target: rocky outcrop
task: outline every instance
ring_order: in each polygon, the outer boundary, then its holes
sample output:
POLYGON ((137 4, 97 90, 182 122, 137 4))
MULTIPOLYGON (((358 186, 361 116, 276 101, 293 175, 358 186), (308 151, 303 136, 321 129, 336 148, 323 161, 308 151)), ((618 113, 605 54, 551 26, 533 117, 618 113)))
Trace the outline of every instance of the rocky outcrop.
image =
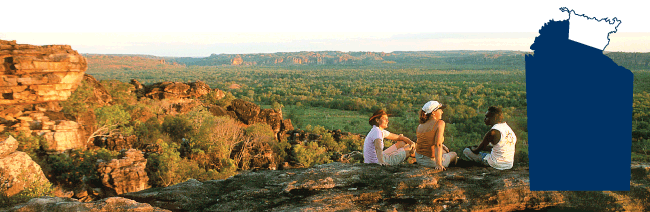
POLYGON ((130 82, 130 84, 134 86, 134 92, 136 93, 136 97, 139 99, 145 96, 146 92, 145 86, 141 84, 138 80, 134 79, 133 78, 130 82))
POLYGON ((150 86, 146 86, 146 92, 145 96, 150 98, 159 100, 162 99, 181 98, 185 98, 189 97, 186 90, 189 90, 190 86, 184 83, 176 82, 163 82, 161 83, 156 83, 150 86))
POLYGON ((25 152, 16 151, 18 147, 18 142, 11 136, 0 136, 0 195, 11 196, 16 194, 23 190, 27 187, 31 185, 41 184, 45 182, 49 182, 38 164, 31 159, 25 152))
POLYGON ((229 116, 233 118, 234 119, 239 119, 234 111, 229 111, 222 107, 217 105, 212 105, 210 106, 209 106, 208 110, 212 115, 217 116, 229 116))
POLYGON ((118 134, 100 139, 95 139, 95 145, 101 147, 108 149, 108 150, 117 151, 127 150, 133 148, 136 144, 138 140, 137 136, 133 135, 126 137, 120 134, 118 134))
POLYGON ((275 135, 277 135, 280 131, 282 127, 283 121, 282 111, 277 111, 273 109, 261 109, 258 115, 254 118, 254 122, 260 122, 265 123, 271 126, 271 128, 275 135))
POLYGON ((252 124, 256 123, 254 121, 257 116, 260 112, 260 107, 254 103, 253 103, 239 99, 236 99, 232 101, 230 106, 228 106, 228 110, 233 111, 234 111, 237 116, 239 120, 246 124, 252 124))
POLYGON ((230 65, 239 65, 243 64, 244 61, 243 60, 241 57, 242 56, 237 55, 237 56, 232 59, 231 59, 230 63, 232 64, 230 65))
POLYGON ((123 150, 120 155, 121 159, 114 159, 108 162, 100 162, 98 165, 98 170, 101 176, 102 183, 109 191, 107 196, 112 196, 116 194, 123 194, 123 193, 139 191, 148 188, 148 181, 149 179, 145 170, 147 161, 141 151, 133 149, 123 150))
POLYGON ((87 68, 87 63, 85 58, 79 54, 68 45, 55 45, 37 46, 25 44, 18 44, 14 41, 8 41, 0 40, 0 105, 27 104, 66 100, 79 85, 87 68))
POLYGON ((282 124, 280 130, 279 135, 283 135, 287 134, 287 132, 294 130, 293 124, 292 123, 290 119, 284 119, 283 121, 282 119, 282 124))
POLYGON ((107 198, 93 202, 80 202, 71 198, 51 197, 39 197, 31 200, 26 203, 9 208, 6 208, 2 211, 15 212, 53 211, 101 212, 114 211, 133 212, 168 212, 169 210, 153 207, 149 204, 141 203, 128 199, 120 197, 113 197, 107 198))
POLYGON ((132 193, 128 193, 121 196, 158 207, 176 211, 235 211, 239 210, 262 211, 366 211, 509 211, 563 209, 578 209, 590 211, 649 211, 650 203, 647 199, 650 193, 647 189, 649 180, 632 177, 630 192, 592 191, 577 192, 563 191, 530 191, 529 171, 527 167, 515 167, 514 169, 501 171, 484 167, 451 167, 446 171, 441 172, 434 169, 411 164, 384 167, 374 164, 357 164, 331 163, 304 169, 246 172, 227 179, 201 182, 192 180, 165 188, 154 188, 132 193))
POLYGON ((207 94, 211 91, 210 86, 205 83, 201 81, 197 81, 195 82, 189 83, 190 88, 188 92, 188 93, 190 97, 197 98, 203 96, 207 94))
MULTIPOLYGON (((173 100, 178 99, 197 98, 209 93, 211 90, 208 85, 201 81, 197 81, 189 84, 178 82, 166 82, 156 83, 145 87, 145 92, 144 96, 154 99, 160 100, 161 99, 168 99, 173 100)), ((139 82, 135 81, 130 82, 135 85, 139 84, 139 82)), ((135 92, 138 92, 137 87, 135 92)))
POLYGON ((61 120, 54 121, 44 120, 32 122, 32 134, 43 136, 47 142, 43 147, 46 152, 51 153, 59 153, 73 149, 85 149, 86 147, 85 140, 81 136, 78 123, 73 121, 61 120))
POLYGON ((93 95, 87 101, 93 102, 98 104, 100 106, 104 106, 109 105, 112 101, 112 96, 108 92, 100 83, 100 82, 90 75, 86 74, 85 74, 83 78, 83 81, 89 86, 93 88, 93 95))
POLYGON ((15 105, 0 107, 0 120, 4 120, 0 124, 0 128, 7 131, 22 132, 33 135, 43 136, 46 142, 43 146, 47 153, 59 153, 71 149, 84 149, 86 146, 82 138, 79 125, 77 122, 65 120, 53 120, 51 117, 58 119, 66 118, 60 112, 50 111, 47 108, 36 105, 21 106, 15 105))

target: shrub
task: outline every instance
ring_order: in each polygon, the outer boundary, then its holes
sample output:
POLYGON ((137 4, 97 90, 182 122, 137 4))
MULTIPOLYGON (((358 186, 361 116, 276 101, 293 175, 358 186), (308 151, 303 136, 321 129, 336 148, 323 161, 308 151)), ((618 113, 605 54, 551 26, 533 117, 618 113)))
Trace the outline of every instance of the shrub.
POLYGON ((221 160, 222 167, 220 172, 214 169, 207 169, 201 168, 197 162, 195 161, 180 157, 180 153, 176 150, 180 147, 178 144, 172 142, 168 143, 158 139, 157 143, 161 146, 162 152, 160 153, 153 153, 149 155, 146 170, 150 178, 150 184, 155 187, 167 187, 191 179, 196 179, 200 181, 219 179, 223 179, 236 174, 236 169, 232 160, 226 158, 221 160))
POLYGON ((218 105, 223 107, 227 107, 231 104, 232 100, 237 99, 229 92, 225 92, 224 90, 224 97, 217 99, 217 92, 213 91, 210 91, 209 93, 200 97, 198 99, 207 104, 211 104, 218 105))
POLYGON ((84 178, 91 185, 100 186, 101 182, 99 173, 97 170, 97 160, 109 161, 116 158, 119 153, 115 151, 111 151, 103 148, 96 150, 72 150, 67 154, 63 153, 51 155, 48 156, 47 161, 49 165, 50 171, 49 173, 57 183, 68 186, 73 187, 79 184, 84 178))
POLYGON ((93 97, 94 88, 87 83, 83 79, 80 86, 73 92, 69 98, 65 101, 60 102, 61 108, 63 113, 71 115, 75 117, 79 117, 79 115, 85 113, 85 112, 94 110, 98 105, 92 101, 87 101, 93 97))
POLYGON ((99 82, 107 91, 111 95, 113 104, 129 106, 127 105, 133 105, 137 102, 137 98, 134 91, 135 90, 134 86, 128 83, 121 82, 117 80, 103 80, 99 82))
POLYGON ((319 147, 316 142, 308 142, 305 144, 299 144, 293 145, 292 154, 294 161, 303 165, 306 167, 310 167, 310 166, 319 164, 323 164, 331 162, 330 158, 328 154, 326 154, 327 150, 323 147, 319 147))
POLYGON ((163 138, 163 134, 162 127, 160 123, 158 123, 158 119, 156 117, 152 117, 145 122, 137 124, 134 128, 134 133, 138 138, 139 146, 143 146, 147 144, 152 144, 156 142, 156 140, 163 138))
POLYGON ((180 145, 177 149, 182 157, 194 160, 198 163, 201 168, 221 170, 226 164, 223 163, 224 159, 228 159, 235 144, 244 138, 243 132, 241 128, 231 117, 215 117, 201 107, 196 107, 187 113, 172 117, 167 117, 162 125, 162 132, 170 136, 173 142, 180 145))
POLYGON ((185 119, 180 116, 166 116, 162 125, 162 132, 168 134, 173 141, 179 143, 181 142, 183 138, 188 138, 192 132, 193 129, 189 120, 185 119))
POLYGON ((23 131, 17 133, 5 133, 6 135, 10 135, 14 137, 17 141, 19 145, 18 146, 18 150, 27 153, 34 161, 39 161, 40 157, 39 159, 38 155, 44 147, 45 149, 47 144, 46 139, 41 136, 36 136, 28 134, 23 131))
POLYGON ((133 133, 133 128, 130 124, 130 114, 123 110, 120 105, 111 105, 113 106, 108 106, 97 108, 94 112, 96 116, 97 124, 97 128, 89 137, 87 142, 89 142, 96 137, 107 137, 111 136, 115 134, 132 135, 133 133))

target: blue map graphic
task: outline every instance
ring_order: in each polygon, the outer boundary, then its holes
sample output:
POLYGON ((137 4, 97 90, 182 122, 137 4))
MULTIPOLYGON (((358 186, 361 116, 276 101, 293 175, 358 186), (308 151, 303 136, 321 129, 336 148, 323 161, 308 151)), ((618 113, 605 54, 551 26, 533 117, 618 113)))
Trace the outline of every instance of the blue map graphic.
MULTIPOLYGON (((526 78, 529 144, 530 190, 597 191, 608 190, 615 191, 629 191, 630 183, 633 77, 631 71, 619 66, 603 54, 602 50, 569 39, 570 20, 550 21, 539 30, 539 35, 531 46, 535 54, 526 56, 526 78)), ((564 12, 573 12, 564 7, 564 12)))

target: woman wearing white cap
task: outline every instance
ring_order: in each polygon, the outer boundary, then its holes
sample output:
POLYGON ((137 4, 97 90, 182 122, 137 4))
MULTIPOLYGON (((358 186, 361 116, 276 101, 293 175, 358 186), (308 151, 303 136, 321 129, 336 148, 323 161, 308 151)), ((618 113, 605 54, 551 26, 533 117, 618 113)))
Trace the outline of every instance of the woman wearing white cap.
POLYGON ((447 107, 436 101, 430 101, 425 104, 420 112, 420 124, 417 129, 417 144, 415 157, 418 164, 429 167, 435 167, 435 169, 445 170, 451 162, 456 163, 457 159, 457 154, 454 152, 450 152, 448 148, 443 144, 444 140, 445 121, 441 120, 443 112, 443 110, 447 107))

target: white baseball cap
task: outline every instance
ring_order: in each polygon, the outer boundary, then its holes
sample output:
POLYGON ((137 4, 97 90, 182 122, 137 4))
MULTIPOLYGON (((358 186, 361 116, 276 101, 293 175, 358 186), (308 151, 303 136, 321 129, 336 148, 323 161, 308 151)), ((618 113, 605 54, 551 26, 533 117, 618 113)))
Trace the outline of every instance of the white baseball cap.
POLYGON ((441 104, 437 101, 429 101, 424 105, 422 109, 425 113, 426 114, 428 114, 439 109, 443 109, 446 108, 446 105, 441 104))

